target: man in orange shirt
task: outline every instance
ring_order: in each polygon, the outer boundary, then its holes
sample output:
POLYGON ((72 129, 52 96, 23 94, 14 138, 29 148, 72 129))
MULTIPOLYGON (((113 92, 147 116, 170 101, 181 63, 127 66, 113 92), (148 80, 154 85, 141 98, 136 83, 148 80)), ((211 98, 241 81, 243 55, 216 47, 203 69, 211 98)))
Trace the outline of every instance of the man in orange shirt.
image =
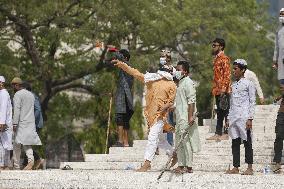
MULTIPOLYGON (((163 128, 167 119, 167 112, 168 108, 172 106, 174 102, 176 91, 176 86, 173 80, 173 76, 170 74, 170 70, 166 67, 162 67, 155 73, 149 73, 143 74, 136 69, 131 67, 125 63, 117 60, 113 60, 114 65, 118 67, 127 73, 145 84, 147 89, 146 96, 146 106, 144 110, 144 113, 147 121, 149 134, 148 135, 148 140, 146 148, 144 157, 145 161, 142 167, 137 170, 139 172, 145 172, 151 169, 151 162, 154 158, 155 152, 158 147, 166 150, 167 154, 171 156, 173 152, 173 148, 167 141, 163 132, 163 128)), ((176 159, 172 161, 173 165, 176 159)))
POLYGON ((217 110, 217 122, 215 135, 207 139, 208 140, 228 140, 228 131, 224 129, 224 133, 222 136, 223 122, 225 117, 227 117, 229 110, 229 95, 231 91, 231 81, 230 58, 224 54, 225 44, 225 40, 220 38, 216 38, 213 42, 212 47, 212 53, 215 57, 213 63, 213 72, 214 70, 213 82, 212 95, 214 95, 216 100, 217 110))

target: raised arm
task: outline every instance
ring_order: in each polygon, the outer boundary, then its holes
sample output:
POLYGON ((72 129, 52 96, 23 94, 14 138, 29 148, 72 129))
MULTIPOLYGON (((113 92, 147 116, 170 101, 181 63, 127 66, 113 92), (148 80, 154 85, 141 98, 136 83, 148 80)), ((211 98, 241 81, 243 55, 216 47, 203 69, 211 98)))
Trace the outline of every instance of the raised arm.
POLYGON ((136 69, 135 69, 131 67, 125 63, 120 61, 117 61, 114 65, 120 68, 124 71, 130 75, 131 75, 140 81, 144 83, 144 74, 143 74, 136 69))

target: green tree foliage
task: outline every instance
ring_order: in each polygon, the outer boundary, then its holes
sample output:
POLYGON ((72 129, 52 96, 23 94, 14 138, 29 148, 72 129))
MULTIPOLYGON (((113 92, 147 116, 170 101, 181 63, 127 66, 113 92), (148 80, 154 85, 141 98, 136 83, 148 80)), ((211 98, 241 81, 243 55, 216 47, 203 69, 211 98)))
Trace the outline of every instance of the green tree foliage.
MULTIPOLYGON (((85 118, 94 118, 94 124, 90 127, 84 128, 78 138, 84 140, 87 152, 103 152, 108 113, 109 94, 114 92, 117 79, 117 69, 104 69, 102 62, 107 48, 95 48, 99 41, 105 45, 126 46, 131 50, 131 63, 143 73, 151 67, 157 67, 159 53, 161 49, 167 48, 179 55, 179 59, 184 59, 190 61, 192 68, 192 77, 201 84, 197 88, 198 108, 203 117, 209 116, 210 112, 212 69, 211 42, 215 37, 224 37, 227 43, 225 51, 232 59, 243 58, 247 60, 250 68, 258 75, 266 97, 272 96, 277 88, 275 74, 272 70, 270 64, 272 58, 273 42, 269 41, 266 36, 270 32, 274 32, 266 12, 266 8, 253 0, 145 0, 141 1, 119 0, 63 0, 57 1, 47 0, 43 1, 35 0, 0 0, 0 66, 1 74, 5 75, 9 82, 15 75, 31 82, 35 91, 40 95, 42 107, 47 120, 43 136, 52 140, 72 131, 73 121, 85 118), (77 92, 84 93, 88 98, 78 98, 66 93, 71 90, 77 92)), ((141 105, 138 101, 132 123, 138 136, 142 138, 141 127, 142 118, 141 111, 141 105)), ((142 97, 143 86, 136 81, 134 89, 135 96, 142 97)), ((114 140, 115 125, 112 118, 111 129, 112 127, 111 141, 114 140)))

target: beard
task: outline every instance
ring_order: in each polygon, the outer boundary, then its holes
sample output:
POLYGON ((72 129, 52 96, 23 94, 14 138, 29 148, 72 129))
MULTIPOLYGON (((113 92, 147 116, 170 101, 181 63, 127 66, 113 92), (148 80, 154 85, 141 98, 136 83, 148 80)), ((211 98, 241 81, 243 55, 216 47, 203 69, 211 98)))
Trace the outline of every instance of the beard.
POLYGON ((215 56, 219 53, 219 50, 214 51, 213 49, 211 52, 211 53, 214 57, 215 56))

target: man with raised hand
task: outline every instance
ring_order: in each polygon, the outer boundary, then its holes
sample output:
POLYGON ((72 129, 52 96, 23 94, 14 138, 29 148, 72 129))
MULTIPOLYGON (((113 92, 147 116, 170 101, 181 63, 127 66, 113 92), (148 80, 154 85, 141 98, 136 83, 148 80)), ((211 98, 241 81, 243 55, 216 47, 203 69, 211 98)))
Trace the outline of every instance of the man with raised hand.
POLYGON ((176 86, 173 81, 173 77, 170 73, 169 69, 164 67, 160 67, 156 73, 149 73, 143 74, 136 69, 131 67, 122 61, 114 60, 115 65, 127 73, 133 76, 140 81, 146 85, 147 92, 146 93, 146 106, 144 111, 148 126, 149 131, 147 144, 144 157, 145 161, 141 168, 136 171, 141 172, 145 172, 151 169, 151 163, 154 158, 157 147, 165 149, 167 154, 171 156, 173 151, 172 147, 167 141, 165 135, 163 135, 163 128, 165 124, 167 117, 167 111, 169 107, 173 105, 174 100, 176 92, 176 86))

